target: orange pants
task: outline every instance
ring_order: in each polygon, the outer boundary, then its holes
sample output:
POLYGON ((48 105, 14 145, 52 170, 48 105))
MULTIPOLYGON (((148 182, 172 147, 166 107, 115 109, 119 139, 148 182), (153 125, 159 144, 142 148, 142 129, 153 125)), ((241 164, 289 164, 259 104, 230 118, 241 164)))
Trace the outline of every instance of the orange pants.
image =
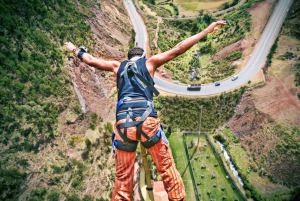
MULTIPOLYGON (((183 182, 179 173, 176 168, 168 142, 167 143, 163 140, 162 136, 159 141, 152 147, 147 149, 156 165, 158 171, 162 178, 164 185, 166 191, 167 191, 169 199, 173 201, 185 200, 185 191, 183 182)), ((114 189, 111 201, 128 201, 132 200, 133 188, 134 165, 135 161, 136 153, 134 152, 128 152, 116 149, 115 155, 116 169, 116 176, 115 180, 114 189)), ((150 137, 155 134, 160 127, 160 119, 153 117, 148 117, 143 124, 142 130, 150 137)), ((136 127, 131 127, 127 129, 127 136, 129 139, 136 140, 136 127)), ((114 131, 116 135, 115 140, 123 140, 119 135, 115 124, 114 131)), ((146 138, 141 135, 141 141, 146 141, 146 138)), ((121 123, 125 122, 125 119, 117 122, 117 125, 121 123)))

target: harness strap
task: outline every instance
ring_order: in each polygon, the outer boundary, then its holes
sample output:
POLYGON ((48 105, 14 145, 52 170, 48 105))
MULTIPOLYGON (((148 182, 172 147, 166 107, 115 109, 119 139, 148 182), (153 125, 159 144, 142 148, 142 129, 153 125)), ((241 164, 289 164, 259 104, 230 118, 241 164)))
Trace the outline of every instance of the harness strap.
POLYGON ((142 142, 142 143, 145 148, 150 148, 156 144, 159 140, 161 137, 161 130, 159 129, 151 138, 147 137, 150 138, 146 141, 142 142))
POLYGON ((131 122, 127 122, 117 125, 117 127, 121 129, 124 128, 137 126, 139 124, 143 122, 140 121, 135 121, 131 122))
MULTIPOLYGON (((124 77, 125 82, 128 83, 129 81, 128 76, 128 72, 129 70, 134 73, 134 74, 137 78, 139 84, 145 89, 147 86, 157 97, 159 94, 159 93, 157 89, 147 80, 139 73, 137 69, 138 69, 136 63, 133 61, 128 61, 125 66, 123 71, 120 75, 120 78, 124 77)), ((118 87, 119 89, 122 84, 123 79, 121 79, 118 85, 118 87)), ((148 98, 150 98, 151 97, 146 90, 145 92, 148 98)))
POLYGON ((139 121, 145 121, 145 119, 149 116, 152 111, 152 106, 153 105, 149 106, 148 107, 141 117, 140 116, 139 121))
POLYGON ((137 147, 138 143, 137 141, 131 142, 123 142, 119 140, 114 140, 114 145, 117 149, 122 150, 128 152, 135 152, 137 147))
MULTIPOLYGON (((124 128, 124 133, 123 133, 125 138, 130 139, 128 138, 127 137, 127 128, 124 128)), ((126 117, 126 122, 125 120, 126 123, 129 122, 129 118, 130 118, 128 114, 126 117)))
MULTIPOLYGON (((126 142, 124 138, 123 137, 121 138, 125 141, 123 142, 118 140, 114 140, 112 137, 113 143, 113 145, 118 149, 129 152, 134 152, 136 150, 138 143, 138 141, 132 141, 133 140, 127 139, 131 141, 127 142, 126 142)), ((161 133, 161 129, 160 129, 150 138, 147 136, 149 139, 147 141, 141 142, 144 147, 148 149, 155 145, 160 139, 162 134, 161 133)))
MULTIPOLYGON (((132 71, 145 85, 150 88, 153 93, 157 96, 159 95, 159 93, 157 89, 147 80, 137 71, 136 63, 134 63, 134 66, 135 68, 132 67, 132 65, 129 67, 132 71)), ((144 88, 146 88, 145 86, 144 88)))
POLYGON ((136 136, 138 141, 142 140, 141 139, 141 133, 147 140, 151 140, 150 139, 142 130, 143 123, 148 116, 149 116, 153 109, 153 106, 151 102, 141 117, 137 121, 133 118, 132 113, 132 109, 130 108, 127 109, 128 114, 126 118, 126 122, 121 124, 117 125, 117 129, 118 129, 120 135, 122 135, 122 140, 123 139, 127 138, 127 128, 130 127, 136 127, 137 129, 137 133, 136 131, 137 136, 136 136), (131 117, 132 121, 133 122, 129 122, 129 117, 131 117), (122 134, 121 129, 124 128, 124 133, 122 134))
POLYGON ((117 126, 117 130, 119 134, 119 135, 123 140, 123 141, 128 143, 137 142, 135 141, 130 139, 126 137, 128 136, 125 136, 125 133, 124 135, 118 127, 117 126))

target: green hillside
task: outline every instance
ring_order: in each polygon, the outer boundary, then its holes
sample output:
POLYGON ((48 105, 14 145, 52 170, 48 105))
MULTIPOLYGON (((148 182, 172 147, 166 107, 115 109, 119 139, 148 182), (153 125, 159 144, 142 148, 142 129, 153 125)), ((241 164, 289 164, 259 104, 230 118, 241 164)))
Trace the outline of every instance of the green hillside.
POLYGON ((47 135, 47 140, 53 138, 56 133, 55 127, 59 113, 66 107, 71 98, 70 83, 66 70, 64 56, 62 46, 67 40, 88 41, 92 38, 90 32, 90 27, 84 22, 83 13, 80 13, 75 5, 68 1, 42 1, 38 0, 34 1, 9 1, 1 0, 1 15, 0 44, 1 50, 0 54, 1 76, 0 84, 1 86, 1 115, 1 140, 10 151, 14 151, 38 149, 38 145, 33 147, 33 138, 38 134, 43 134, 47 135), (80 38, 76 39, 72 38, 74 30, 80 38))
MULTIPOLYGON (((113 155, 111 151, 110 135, 112 131, 112 124, 94 111, 82 114, 77 98, 74 92, 67 64, 72 61, 73 55, 66 52, 63 46, 65 41, 71 41, 77 44, 83 44, 91 50, 102 45, 96 44, 95 34, 99 37, 108 26, 122 26, 120 33, 127 32, 134 35, 125 25, 120 16, 122 12, 117 12, 109 6, 122 2, 114 0, 0 0, 0 49, 0 155, 0 200, 10 201, 23 200, 37 201, 41 200, 96 201, 105 201, 110 199, 115 175, 113 155), (99 26, 101 30, 95 30, 86 23, 90 18, 94 22, 96 12, 103 13, 104 21, 110 14, 105 12, 103 7, 115 14, 111 17, 121 23, 109 23, 99 26), (68 125, 74 130, 62 130, 60 126, 70 124, 61 120, 61 116, 67 109, 78 115, 77 124, 68 125), (100 137, 94 140, 94 135, 100 137)), ((204 131, 213 132, 228 121, 234 114, 237 105, 248 87, 243 88, 216 97, 200 98, 168 97, 160 96, 154 100, 157 109, 171 141, 177 141, 175 132, 185 130, 197 130, 199 121, 199 109, 203 105, 203 116, 202 123, 204 131)), ((192 51, 203 49, 204 59, 211 51, 215 52, 229 44, 243 38, 250 28, 250 22, 249 17, 245 10, 258 0, 249 0, 245 6, 225 16, 231 20, 232 25, 220 30, 220 44, 215 43, 216 36, 212 35, 197 45, 192 51), (226 40, 231 32, 234 37, 230 40, 226 40)), ((165 50, 191 34, 200 30, 215 18, 205 15, 194 21, 174 22, 176 21, 165 22, 159 33, 160 37, 158 42, 161 49, 165 50), (167 39, 173 34, 176 40, 167 39)), ((208 82, 223 78, 233 72, 228 63, 241 57, 238 51, 207 67, 213 69, 219 64, 222 68, 216 77, 209 76, 204 79, 208 82)), ((181 59, 185 65, 180 65, 178 59, 166 66, 178 79, 189 80, 179 71, 188 72, 190 63, 204 66, 205 61, 194 61, 190 53, 188 58, 181 59)), ((298 0, 292 16, 288 16, 288 25, 295 28, 287 32, 297 38, 299 33, 297 17, 294 13, 300 9, 298 0)), ((179 160, 185 154, 176 152, 175 160, 179 160)), ((109 37, 102 40, 108 43, 113 43, 109 32, 109 37)), ((114 103, 108 105, 110 113, 114 112, 114 103)), ((110 82, 111 76, 103 77, 104 82, 110 82)), ((109 53, 103 51, 105 58, 110 57, 109 53)), ((121 52, 129 48, 124 46, 121 52)), ((115 87, 111 87, 110 91, 115 91, 115 87)), ((194 189, 188 188, 189 194, 194 189)), ((297 188, 293 193, 297 196, 297 188)), ((295 82, 300 83, 296 76, 295 82)), ((99 101, 96 105, 104 104, 99 101)))
MULTIPOLYGON (((51 142, 60 133, 57 129, 58 119, 59 114, 68 107, 69 103, 75 100, 71 90, 71 83, 65 65, 65 56, 62 46, 64 42, 70 40, 79 42, 92 40, 90 27, 84 21, 84 17, 89 17, 88 12, 83 12, 87 8, 86 1, 82 1, 82 11, 80 12, 73 1, 63 0, 44 1, 38 0, 26 0, 22 1, 14 0, 0 0, 0 7, 1 11, 0 18, 1 22, 0 29, 0 71, 1 75, 0 84, 0 137, 1 149, 0 170, 0 200, 16 200, 21 191, 24 186, 24 180, 30 176, 29 162, 27 158, 18 158, 14 157, 14 153, 19 152, 29 153, 30 152, 38 153, 41 145, 51 142), (73 32, 76 32, 77 38, 73 38, 73 32)), ((45 194, 42 192, 35 192, 38 194, 45 194)), ((90 43, 86 43, 88 47, 90 43)))

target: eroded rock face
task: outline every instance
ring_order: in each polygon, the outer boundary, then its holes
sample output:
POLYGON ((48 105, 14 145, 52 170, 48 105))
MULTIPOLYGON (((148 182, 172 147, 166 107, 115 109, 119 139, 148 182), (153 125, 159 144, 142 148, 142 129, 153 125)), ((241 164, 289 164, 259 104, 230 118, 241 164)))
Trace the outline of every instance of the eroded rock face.
POLYGON ((227 46, 214 55, 213 60, 215 61, 219 60, 224 57, 238 50, 239 51, 243 52, 249 45, 249 41, 248 41, 244 39, 240 40, 228 46, 227 46))
MULTIPOLYGON (((94 14, 92 18, 86 19, 86 21, 91 27, 92 31, 94 34, 96 43, 92 52, 93 56, 108 60, 116 60, 123 61, 126 57, 126 53, 129 48, 129 41, 131 37, 131 31, 133 28, 129 17, 122 1, 109 1, 101 1, 101 8, 97 7, 93 8, 94 14)), ((115 79, 112 73, 96 69, 85 64, 75 57, 69 63, 69 72, 73 83, 74 91, 80 104, 83 113, 94 112, 103 118, 104 123, 107 121, 114 122, 114 103, 117 99, 115 97, 111 97, 116 90, 115 79)), ((71 122, 75 123, 74 117, 71 122)))
POLYGON ((121 60, 125 58, 124 50, 126 52, 128 48, 129 41, 131 37, 131 31, 133 28, 130 19, 122 1, 101 1, 101 9, 93 9, 95 15, 91 18, 85 21, 90 25, 95 37, 97 41, 94 47, 94 51, 97 56, 109 59, 121 60))

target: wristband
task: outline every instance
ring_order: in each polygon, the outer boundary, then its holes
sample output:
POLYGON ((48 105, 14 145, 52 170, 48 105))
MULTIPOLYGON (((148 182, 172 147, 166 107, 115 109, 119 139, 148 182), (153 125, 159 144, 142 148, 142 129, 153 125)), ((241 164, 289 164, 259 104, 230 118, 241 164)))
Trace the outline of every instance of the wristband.
POLYGON ((79 46, 80 51, 84 52, 88 52, 88 50, 85 46, 81 45, 82 46, 79 46))
POLYGON ((80 51, 79 51, 77 55, 77 56, 82 62, 83 58, 83 54, 86 52, 80 51))
POLYGON ((76 51, 80 50, 79 51, 81 50, 78 48, 74 48, 72 51, 75 57, 76 55, 76 51))

